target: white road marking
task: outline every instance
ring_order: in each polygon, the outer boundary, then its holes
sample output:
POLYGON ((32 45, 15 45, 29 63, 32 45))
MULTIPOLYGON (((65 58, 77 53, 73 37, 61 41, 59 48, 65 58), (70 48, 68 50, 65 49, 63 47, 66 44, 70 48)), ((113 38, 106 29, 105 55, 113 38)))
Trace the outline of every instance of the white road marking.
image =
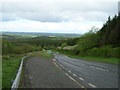
POLYGON ((82 88, 86 88, 77 82, 77 81, 67 74, 68 77, 76 83, 82 88))
POLYGON ((69 77, 69 76, 66 72, 65 74, 69 77))
POLYGON ((99 70, 100 70, 108 72, 110 70, 103 69, 98 67, 92 66, 88 66, 99 70))
POLYGON ((52 60, 57 61, 55 59, 52 60))
POLYGON ((84 79, 79 77, 80 80, 84 81, 84 79))
POLYGON ((58 67, 58 66, 54 61, 53 63, 58 67))
POLYGON ((76 76, 78 75, 74 74, 72 75, 76 76))
POLYGON ((87 83, 94 88, 96 87, 96 86, 90 83, 87 83))
POLYGON ((31 80, 31 76, 29 76, 30 78, 31 80))
POLYGON ((70 73, 71 73, 71 71, 67 71, 70 73))

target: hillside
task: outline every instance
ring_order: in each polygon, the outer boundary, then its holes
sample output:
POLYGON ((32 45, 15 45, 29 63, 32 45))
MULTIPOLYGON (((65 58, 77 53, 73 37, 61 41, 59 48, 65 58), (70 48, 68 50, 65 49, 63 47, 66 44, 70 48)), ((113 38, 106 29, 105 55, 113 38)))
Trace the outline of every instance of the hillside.
MULTIPOLYGON (((112 18, 109 17, 108 20, 103 26, 100 30, 95 29, 97 28, 93 28, 87 33, 86 33, 78 38, 76 42, 75 38, 71 45, 67 41, 62 44, 61 43, 61 48, 59 47, 60 52, 64 52, 68 53, 72 55, 75 55, 84 57, 88 56, 93 57, 98 57, 111 58, 115 57, 113 58, 120 58, 119 53, 120 55, 120 13, 118 16, 116 15, 112 18), (71 49, 65 50, 68 46, 75 46, 73 45, 78 45, 75 48, 70 50, 71 49)), ((72 40, 73 39, 69 40, 72 41, 72 40)))

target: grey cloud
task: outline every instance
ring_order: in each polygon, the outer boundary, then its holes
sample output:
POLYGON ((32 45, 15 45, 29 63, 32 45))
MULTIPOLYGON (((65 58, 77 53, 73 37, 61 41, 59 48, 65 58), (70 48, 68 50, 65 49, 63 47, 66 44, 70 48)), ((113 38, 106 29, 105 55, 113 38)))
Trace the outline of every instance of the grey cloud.
POLYGON ((24 18, 28 19, 33 20, 44 22, 55 22, 70 21, 76 19, 78 18, 76 17, 80 17, 86 20, 90 20, 103 21, 107 16, 111 16, 115 14, 117 14, 117 2, 76 2, 72 1, 74 2, 49 2, 31 3, 22 2, 20 3, 11 3, 13 2, 7 3, 2 3, 2 9, 0 9, 1 10, 0 13, 2 13, 2 15, 3 21, 16 20, 16 18, 24 18))

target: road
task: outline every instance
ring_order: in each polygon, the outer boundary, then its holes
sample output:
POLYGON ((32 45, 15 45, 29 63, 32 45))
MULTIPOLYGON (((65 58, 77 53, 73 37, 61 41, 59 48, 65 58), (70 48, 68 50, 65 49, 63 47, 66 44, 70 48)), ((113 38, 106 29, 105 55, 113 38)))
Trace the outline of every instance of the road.
POLYGON ((55 57, 55 61, 59 66, 59 67, 63 68, 66 73, 68 73, 68 75, 75 79, 75 81, 79 83, 86 88, 118 88, 118 66, 116 65, 102 63, 90 61, 81 60, 70 58, 66 56, 60 54, 54 53, 55 57))
POLYGON ((60 69, 53 59, 53 58, 48 59, 48 58, 33 57, 29 59, 29 61, 28 59, 24 65, 24 72, 23 79, 21 83, 22 85, 21 84, 20 88, 82 88, 80 84, 75 82, 75 81, 70 79, 67 74, 68 73, 63 72, 62 68, 60 69))

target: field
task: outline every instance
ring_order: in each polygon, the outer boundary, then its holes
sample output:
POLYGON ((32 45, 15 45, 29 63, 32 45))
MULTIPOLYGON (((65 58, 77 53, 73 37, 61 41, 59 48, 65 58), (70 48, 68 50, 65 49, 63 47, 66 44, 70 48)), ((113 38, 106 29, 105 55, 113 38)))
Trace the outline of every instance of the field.
POLYGON ((70 34, 60 33, 62 34, 58 33, 33 33, 27 32, 29 33, 19 32, 2 32, 2 38, 5 38, 10 39, 8 38, 13 39, 45 39, 58 40, 70 38, 75 38, 80 36, 80 34, 70 34))

